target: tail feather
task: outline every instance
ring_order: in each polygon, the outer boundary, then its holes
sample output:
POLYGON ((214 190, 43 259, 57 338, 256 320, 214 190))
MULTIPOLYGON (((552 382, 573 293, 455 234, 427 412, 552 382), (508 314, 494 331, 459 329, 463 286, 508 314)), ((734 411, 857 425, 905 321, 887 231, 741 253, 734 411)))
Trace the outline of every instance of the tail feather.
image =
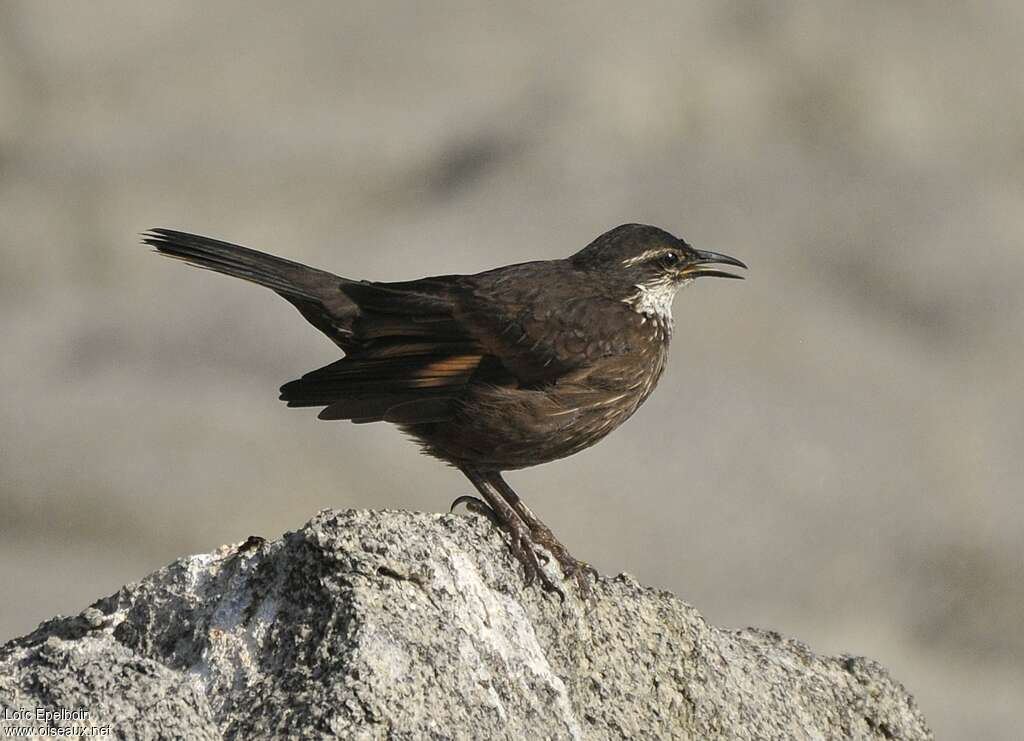
POLYGON ((143 235, 143 242, 155 248, 161 254, 184 261, 192 265, 242 279, 272 289, 295 306, 306 319, 346 351, 352 348, 352 323, 360 312, 357 304, 344 294, 341 287, 352 282, 328 272, 241 246, 199 235, 156 227, 143 235))
POLYGON ((324 289, 331 285, 337 294, 342 280, 338 276, 288 260, 234 244, 198 235, 156 227, 143 235, 143 242, 155 248, 162 254, 181 260, 193 265, 243 279, 272 289, 281 294, 311 301, 322 301, 325 297, 324 289))

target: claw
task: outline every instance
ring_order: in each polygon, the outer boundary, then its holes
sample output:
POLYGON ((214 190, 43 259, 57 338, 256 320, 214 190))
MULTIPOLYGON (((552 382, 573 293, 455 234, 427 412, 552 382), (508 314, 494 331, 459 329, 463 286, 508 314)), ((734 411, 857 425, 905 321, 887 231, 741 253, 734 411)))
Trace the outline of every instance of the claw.
MULTIPOLYGON (((547 564, 552 556, 558 563, 565 580, 573 579, 576 583, 584 600, 588 600, 592 595, 590 577, 598 578, 598 572, 586 563, 575 559, 557 541, 553 544, 540 540, 535 538, 533 542, 546 548, 552 555, 541 552, 537 553, 547 564)), ((547 576, 546 572, 542 572, 546 578, 545 588, 557 592, 563 603, 565 599, 565 592, 547 576)))
POLYGON ((452 513, 460 504, 465 504, 469 510, 471 506, 478 505, 486 506, 479 498, 468 495, 463 495, 456 498, 451 504, 449 512, 452 513))
POLYGON ((494 510, 479 498, 468 495, 463 495, 456 498, 452 503, 449 511, 452 512, 460 505, 465 505, 466 509, 471 513, 487 517, 495 526, 500 526, 500 522, 494 510))
POLYGON ((524 581, 527 586, 531 585, 537 579, 545 591, 556 593, 563 603, 566 597, 565 592, 551 577, 541 564, 542 560, 546 563, 551 559, 547 554, 540 550, 528 530, 522 526, 511 529, 512 553, 522 565, 524 570, 524 581))
POLYGON ((554 536, 547 528, 538 528, 534 534, 535 542, 545 547, 552 555, 558 563, 565 579, 573 579, 580 590, 582 597, 587 601, 592 595, 590 576, 596 580, 599 576, 599 572, 587 563, 576 559, 568 551, 554 536))
POLYGON ((532 548, 532 544, 529 540, 525 531, 521 530, 515 530, 511 533, 512 537, 512 550, 513 554, 520 562, 524 569, 524 580, 527 585, 531 585, 538 573, 542 571, 532 548))

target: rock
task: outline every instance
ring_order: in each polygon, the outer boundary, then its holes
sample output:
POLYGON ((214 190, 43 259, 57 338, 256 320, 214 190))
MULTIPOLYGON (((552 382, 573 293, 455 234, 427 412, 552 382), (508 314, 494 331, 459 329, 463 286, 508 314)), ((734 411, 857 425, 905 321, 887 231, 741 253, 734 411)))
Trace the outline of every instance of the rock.
POLYGON ((88 711, 88 720, 50 721, 54 725, 104 725, 128 739, 317 737, 426 739, 437 738, 928 739, 932 737, 912 697, 877 664, 864 658, 817 656, 802 644, 769 631, 717 629, 672 594, 644 587, 627 575, 597 580, 592 601, 584 604, 571 590, 565 603, 535 586, 527 588, 500 535, 481 517, 416 513, 324 510, 300 530, 268 543, 258 538, 208 554, 181 559, 89 607, 77 617, 58 617, 0 648, 0 725, 27 725, 28 721, 7 719, 19 708, 88 711))

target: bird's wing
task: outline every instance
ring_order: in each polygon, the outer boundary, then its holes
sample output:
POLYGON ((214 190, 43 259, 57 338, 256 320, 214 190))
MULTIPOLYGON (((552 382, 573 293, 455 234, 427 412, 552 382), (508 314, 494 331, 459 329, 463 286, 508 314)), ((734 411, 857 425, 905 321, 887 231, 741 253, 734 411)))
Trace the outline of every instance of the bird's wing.
POLYGON ((444 276, 403 283, 346 283, 341 290, 359 307, 348 343, 346 357, 282 387, 282 398, 292 406, 324 406, 323 419, 350 419, 357 422, 384 421, 408 424, 449 419, 470 382, 525 388, 539 387, 565 377, 601 356, 624 354, 627 340, 613 331, 607 315, 624 310, 621 304, 589 293, 584 286, 570 284, 575 279, 556 263, 535 263, 504 268, 475 276, 444 276))
POLYGON ((458 303, 456 316, 488 355, 510 372, 520 386, 532 387, 550 383, 604 356, 622 355, 629 351, 628 338, 615 330, 619 323, 607 321, 618 317, 625 309, 624 305, 598 293, 562 262, 529 263, 475 276, 473 286, 458 303))
POLYGON ((433 422, 449 418, 453 411, 453 403, 483 363, 485 353, 477 341, 456 318, 453 295, 459 286, 457 277, 444 276, 405 283, 346 282, 341 289, 358 307, 358 314, 352 322, 346 357, 282 386, 281 397, 291 406, 325 406, 319 417, 326 419, 349 419, 355 422, 387 421, 402 424, 433 422))

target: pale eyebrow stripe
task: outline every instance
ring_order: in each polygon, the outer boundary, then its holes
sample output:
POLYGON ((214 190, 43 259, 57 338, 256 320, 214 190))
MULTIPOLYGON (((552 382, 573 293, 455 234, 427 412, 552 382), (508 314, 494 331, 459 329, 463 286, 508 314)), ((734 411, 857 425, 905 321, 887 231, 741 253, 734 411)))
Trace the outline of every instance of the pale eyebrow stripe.
POLYGON ((663 247, 646 251, 639 255, 625 260, 621 263, 625 267, 629 267, 638 263, 647 261, 657 256, 665 254, 673 250, 671 248, 663 247))

